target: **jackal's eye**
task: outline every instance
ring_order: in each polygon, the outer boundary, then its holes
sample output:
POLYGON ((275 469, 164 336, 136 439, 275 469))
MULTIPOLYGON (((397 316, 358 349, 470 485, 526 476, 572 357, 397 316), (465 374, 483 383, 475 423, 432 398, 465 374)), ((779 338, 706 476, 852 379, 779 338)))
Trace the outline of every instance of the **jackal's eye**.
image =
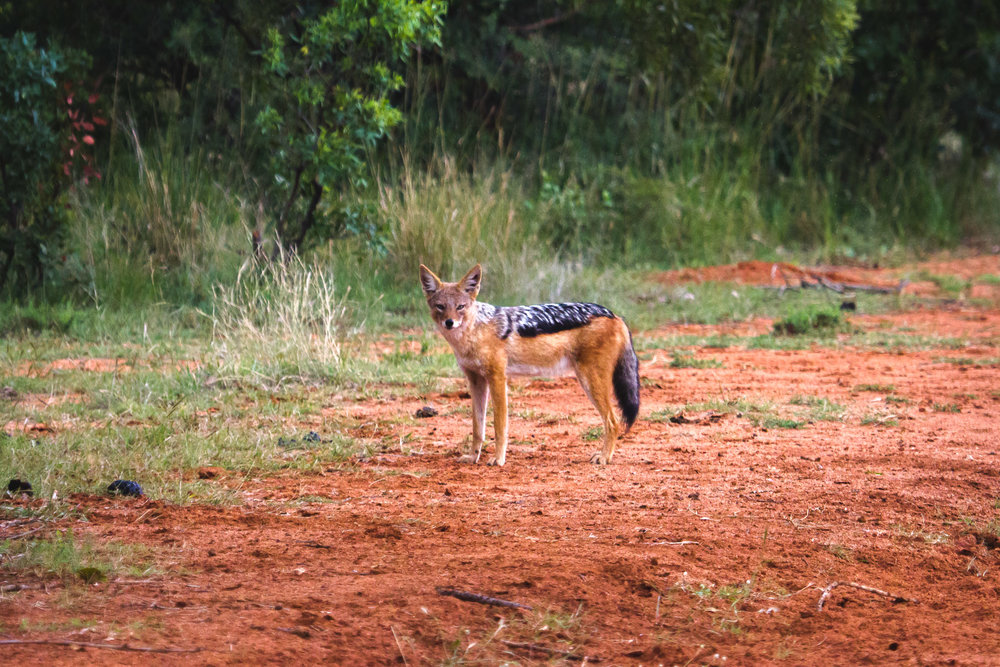
POLYGON ((460 311, 464 310, 466 306, 463 304, 461 304, 456 306, 456 310, 459 311, 460 311))
POLYGON ((442 304, 436 304, 435 306, 436 310, 442 312, 445 310, 445 306, 442 304))

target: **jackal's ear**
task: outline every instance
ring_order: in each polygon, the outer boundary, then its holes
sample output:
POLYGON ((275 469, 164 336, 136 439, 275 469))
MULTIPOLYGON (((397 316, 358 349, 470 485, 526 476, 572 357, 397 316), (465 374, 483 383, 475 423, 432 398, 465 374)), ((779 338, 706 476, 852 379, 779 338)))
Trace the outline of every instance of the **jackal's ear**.
POLYGON ((442 284, 441 280, 431 271, 421 263, 420 268, 420 281, 425 295, 429 297, 440 289, 442 284))
POLYGON ((480 289, 482 277, 482 268, 480 264, 476 264, 458 283, 461 289, 470 295, 474 300, 480 289))

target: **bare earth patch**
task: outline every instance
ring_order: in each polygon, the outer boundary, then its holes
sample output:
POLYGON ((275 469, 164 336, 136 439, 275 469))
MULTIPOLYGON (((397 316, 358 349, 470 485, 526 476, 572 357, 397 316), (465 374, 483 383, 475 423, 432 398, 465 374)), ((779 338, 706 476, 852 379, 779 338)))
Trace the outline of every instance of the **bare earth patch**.
MULTIPOLYGON (((9 664, 165 663, 244 664, 250 662, 370 664, 597 662, 604 664, 989 664, 1000 654, 996 622, 1000 584, 1000 382, 1000 309, 958 307, 850 319, 865 330, 968 339, 964 349, 907 347, 876 351, 815 345, 806 350, 700 349, 690 352, 719 361, 716 368, 671 368, 671 350, 650 350, 641 365, 643 404, 639 422, 606 468, 586 462, 597 445, 584 437, 600 420, 571 380, 519 382, 512 391, 511 445, 504 469, 459 465, 457 455, 469 441, 469 411, 458 376, 442 394, 362 402, 328 392, 318 427, 353 419, 353 435, 385 443, 372 455, 314 473, 295 471, 260 477, 206 467, 202 480, 237 491, 243 503, 231 507, 85 496, 71 499, 89 519, 72 525, 78 534, 150 546, 167 575, 74 585, 71 605, 61 584, 4 594, 0 617, 5 637, 203 650, 195 654, 150 654, 44 645, 3 646, 9 664), (436 592, 450 588, 531 606, 527 609, 485 605, 436 592), (836 416, 820 419, 803 397, 840 406, 836 416), (440 411, 430 419, 412 417, 426 403, 440 411)), ((769 321, 739 323, 743 334, 768 332, 769 321)), ((691 331, 680 326, 649 332, 649 337, 691 331)), ((734 324, 699 330, 729 332, 734 324)))

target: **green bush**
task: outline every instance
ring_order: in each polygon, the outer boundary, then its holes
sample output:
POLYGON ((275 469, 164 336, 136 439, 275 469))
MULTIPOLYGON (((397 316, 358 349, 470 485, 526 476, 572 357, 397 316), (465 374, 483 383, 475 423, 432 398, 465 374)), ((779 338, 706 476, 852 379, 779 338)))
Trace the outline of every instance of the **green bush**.
POLYGON ((847 323, 841 311, 837 307, 830 305, 811 305, 792 311, 782 318, 774 322, 773 329, 776 334, 793 335, 798 335, 821 332, 829 332, 839 330, 847 323))
POLYGON ((55 304, 49 304, 45 303, 37 304, 29 302, 24 304, 14 304, 0 311, 0 337, 21 334, 27 332, 38 332, 50 330, 56 333, 65 334, 69 332, 77 313, 73 306, 67 303, 55 304))
POLYGON ((73 164, 80 151, 93 144, 93 136, 83 134, 83 147, 74 133, 72 101, 72 94, 64 97, 60 85, 86 61, 82 54, 52 45, 47 48, 38 47, 34 34, 19 32, 9 39, 0 38, 0 290, 21 291, 42 281, 47 268, 56 257, 66 220, 64 196, 73 172, 73 164))
POLYGON ((390 95, 403 88, 403 77, 397 72, 414 46, 438 44, 442 7, 435 3, 406 0, 381 0, 364 2, 341 3, 320 14, 290 17, 267 31, 263 52, 264 70, 268 73, 269 101, 256 118, 270 156, 271 193, 278 241, 294 251, 310 238, 328 239, 365 225, 363 210, 359 221, 357 209, 329 202, 349 186, 359 185, 366 166, 367 153, 401 120, 401 112, 391 104, 390 95))

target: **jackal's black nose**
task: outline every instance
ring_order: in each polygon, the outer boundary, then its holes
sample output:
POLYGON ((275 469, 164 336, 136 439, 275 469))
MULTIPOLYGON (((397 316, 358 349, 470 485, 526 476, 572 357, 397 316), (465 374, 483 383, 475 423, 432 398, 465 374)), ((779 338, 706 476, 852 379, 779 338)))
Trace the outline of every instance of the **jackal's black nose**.
POLYGON ((444 323, 446 328, 451 330, 454 326, 454 321, 451 319, 447 319, 444 323))

